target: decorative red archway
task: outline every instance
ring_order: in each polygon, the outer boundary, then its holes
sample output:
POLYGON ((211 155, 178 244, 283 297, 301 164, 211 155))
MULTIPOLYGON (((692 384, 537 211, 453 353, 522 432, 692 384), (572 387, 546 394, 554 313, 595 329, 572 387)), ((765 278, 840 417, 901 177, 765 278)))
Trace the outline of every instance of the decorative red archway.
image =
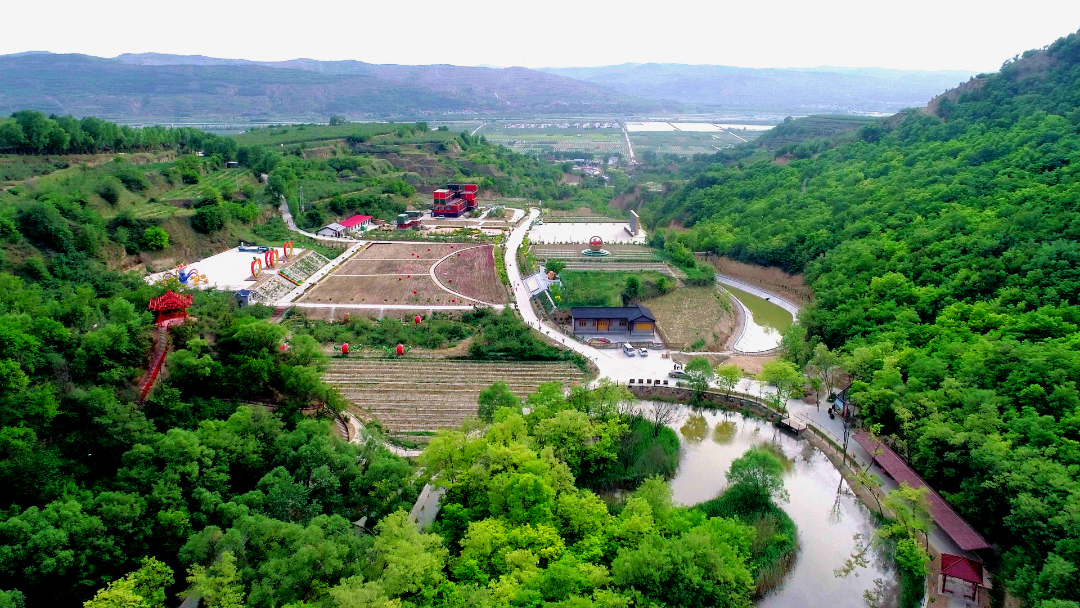
POLYGON ((187 316, 187 310, 192 304, 192 294, 178 294, 170 289, 166 293, 161 296, 151 299, 148 306, 149 310, 153 311, 157 313, 157 323, 160 324, 171 319, 181 318, 186 320, 187 316))

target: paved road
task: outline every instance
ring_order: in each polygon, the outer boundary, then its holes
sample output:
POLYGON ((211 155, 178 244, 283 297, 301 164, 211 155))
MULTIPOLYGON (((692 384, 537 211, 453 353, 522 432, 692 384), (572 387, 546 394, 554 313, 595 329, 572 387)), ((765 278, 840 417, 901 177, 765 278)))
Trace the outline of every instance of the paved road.
POLYGON ((630 157, 628 162, 632 165, 637 163, 636 157, 634 151, 630 138, 629 134, 626 128, 624 123, 620 123, 628 148, 630 157))
POLYGON ((316 240, 333 242, 364 243, 350 238, 328 237, 322 236, 299 229, 296 224, 284 196, 282 196, 279 207, 282 218, 290 230, 311 238, 316 240))
POLYGON ((537 208, 531 208, 527 218, 511 232, 506 248, 505 263, 515 298, 516 306, 525 322, 544 335, 589 359, 599 368, 598 378, 608 378, 625 384, 629 379, 666 378, 668 373, 674 369, 673 360, 661 356, 668 351, 652 350, 649 357, 626 357, 620 349, 596 349, 564 334, 553 326, 541 322, 533 310, 528 290, 525 286, 520 271, 516 263, 516 252, 520 248, 532 222, 541 214, 537 208))

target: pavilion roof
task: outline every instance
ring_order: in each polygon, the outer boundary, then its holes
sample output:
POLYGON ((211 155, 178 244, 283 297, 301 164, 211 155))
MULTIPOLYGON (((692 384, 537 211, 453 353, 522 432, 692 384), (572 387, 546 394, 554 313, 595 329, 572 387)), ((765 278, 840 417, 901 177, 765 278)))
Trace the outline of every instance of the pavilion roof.
POLYGON ((163 295, 151 299, 148 306, 149 310, 156 311, 181 309, 185 309, 191 306, 193 298, 191 294, 179 294, 170 289, 163 295))
POLYGON ((944 575, 980 585, 983 585, 983 569, 982 564, 966 557, 943 553, 941 556, 941 573, 944 575))

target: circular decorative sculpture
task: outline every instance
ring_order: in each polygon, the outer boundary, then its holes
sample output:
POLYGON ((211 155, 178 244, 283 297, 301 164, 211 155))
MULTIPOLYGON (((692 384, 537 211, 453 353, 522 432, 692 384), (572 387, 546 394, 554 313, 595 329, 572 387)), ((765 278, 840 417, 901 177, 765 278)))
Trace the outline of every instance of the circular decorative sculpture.
POLYGON ((583 255, 591 257, 598 257, 609 256, 610 252, 604 249, 602 249, 603 241, 600 236, 593 236, 588 240, 589 249, 581 251, 583 255))

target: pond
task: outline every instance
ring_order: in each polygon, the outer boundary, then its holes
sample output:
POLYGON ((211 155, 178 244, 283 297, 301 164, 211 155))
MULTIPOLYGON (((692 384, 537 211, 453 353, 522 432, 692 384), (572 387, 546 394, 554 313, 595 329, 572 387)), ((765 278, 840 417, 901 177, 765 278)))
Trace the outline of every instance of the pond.
POLYGON ((747 316, 743 333, 734 346, 738 350, 745 352, 756 352, 768 350, 779 346, 782 332, 792 324, 793 320, 792 314, 778 305, 763 298, 726 284, 722 287, 728 291, 745 306, 749 312, 747 316))
MULTIPOLYGON (((838 471, 821 451, 804 441, 782 432, 769 424, 728 412, 697 411, 684 405, 675 422, 669 425, 679 434, 681 445, 680 466, 670 483, 676 503, 689 506, 714 498, 726 487, 725 475, 731 462, 752 446, 765 442, 774 442, 793 462, 783 481, 791 500, 781 505, 797 525, 800 539, 800 552, 794 565, 779 587, 755 603, 760 608, 866 608, 863 592, 875 590, 878 584, 895 593, 896 580, 888 557, 873 549, 866 553, 866 564, 842 579, 833 573, 846 563, 856 546, 857 538, 869 539, 875 531, 873 515, 851 492, 838 471)), ((643 408, 651 408, 651 403, 643 402, 643 408)))

